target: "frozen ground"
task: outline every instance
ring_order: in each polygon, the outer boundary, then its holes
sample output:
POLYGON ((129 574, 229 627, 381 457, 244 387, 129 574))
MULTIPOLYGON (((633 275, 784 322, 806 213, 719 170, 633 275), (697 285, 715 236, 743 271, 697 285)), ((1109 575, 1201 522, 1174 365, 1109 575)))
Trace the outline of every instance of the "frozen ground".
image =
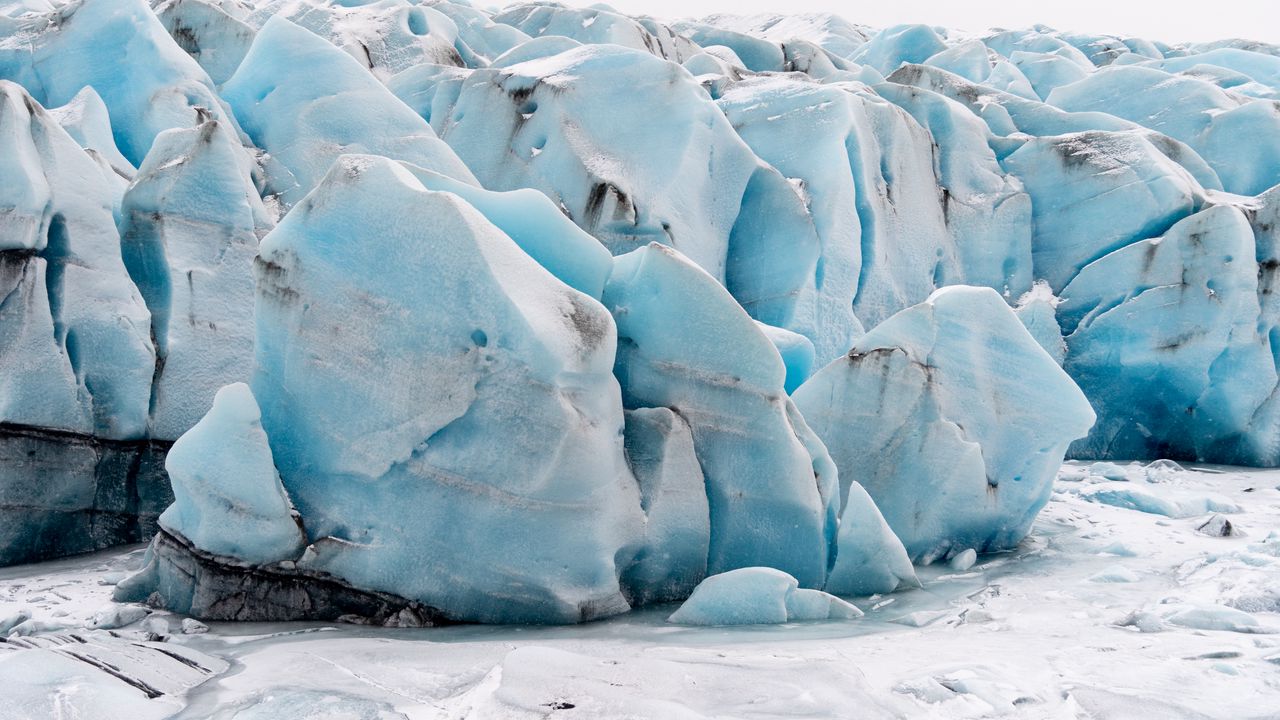
POLYGON ((208 629, 161 611, 136 620, 142 609, 110 602, 111 585, 141 559, 138 546, 0 572, 0 718, 194 718, 370 720, 401 718, 763 718, 767 717, 1280 718, 1280 471, 1067 464, 1032 535, 1014 552, 982 557, 967 571, 942 565, 921 569, 924 589, 857 601, 864 619, 725 629, 676 627, 665 623, 671 605, 582 626, 395 629, 310 624, 210 624, 208 629), (1232 536, 1204 534, 1222 526, 1228 519, 1232 536))

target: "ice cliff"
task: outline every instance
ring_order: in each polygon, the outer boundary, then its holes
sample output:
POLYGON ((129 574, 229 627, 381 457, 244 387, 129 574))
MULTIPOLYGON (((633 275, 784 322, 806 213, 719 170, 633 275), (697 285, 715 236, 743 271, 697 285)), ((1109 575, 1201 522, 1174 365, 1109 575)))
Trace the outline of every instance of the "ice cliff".
POLYGON ((829 15, 714 17, 673 22, 539 1, 491 12, 449 0, 0 0, 0 563, 27 561, 155 537, 146 568, 121 594, 216 618, 360 617, 394 625, 442 621, 575 622, 700 592, 712 618, 735 570, 773 568, 771 597, 785 610, 795 593, 871 594, 916 584, 912 563, 1015 545, 1029 529, 1061 457, 1178 459, 1280 466, 1280 310, 1273 293, 1280 260, 1280 48, 1240 41, 1188 47, 1035 28, 964 36, 924 25, 869 29, 829 15))

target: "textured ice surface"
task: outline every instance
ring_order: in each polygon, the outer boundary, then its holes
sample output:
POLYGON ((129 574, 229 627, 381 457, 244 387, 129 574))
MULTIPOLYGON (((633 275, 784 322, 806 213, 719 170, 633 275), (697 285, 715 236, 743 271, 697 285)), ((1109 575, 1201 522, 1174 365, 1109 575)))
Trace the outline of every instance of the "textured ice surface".
POLYGON ((1035 515, 1048 499, 1053 477, 1070 442, 1086 433, 1095 418, 1084 395, 1030 335, 1003 300, 992 289, 953 287, 937 291, 928 301, 903 311, 859 339, 848 355, 832 361, 794 393, 796 404, 835 458, 844 494, 855 480, 863 485, 914 560, 927 562, 967 548, 987 551, 1010 547, 1027 533, 1035 515))

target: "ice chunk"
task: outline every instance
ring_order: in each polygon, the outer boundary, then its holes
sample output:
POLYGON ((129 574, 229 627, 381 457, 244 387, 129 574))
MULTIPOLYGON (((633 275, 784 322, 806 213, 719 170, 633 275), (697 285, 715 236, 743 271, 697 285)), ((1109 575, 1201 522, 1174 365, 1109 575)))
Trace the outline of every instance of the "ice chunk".
POLYGON ((177 441, 167 455, 166 466, 174 488, 175 503, 159 517, 161 527, 190 541, 199 549, 252 564, 265 564, 298 557, 305 543, 305 534, 276 472, 266 434, 262 427, 259 407, 247 384, 235 383, 219 390, 207 415, 177 441))
MULTIPOLYGON (((655 240, 673 246, 723 282, 730 239, 750 182, 762 165, 732 130, 729 122, 685 69, 649 54, 612 45, 593 45, 509 66, 475 71, 467 76, 420 77, 422 81, 436 84, 430 115, 431 124, 487 188, 494 190, 537 189, 553 199, 574 222, 600 240, 616 256, 655 240)), ((790 200, 794 211, 803 217, 804 206, 785 182, 780 184, 792 197, 775 192, 778 203, 790 200)), ((425 91, 397 78, 397 92, 402 96, 425 91)))
POLYGON ((1196 150, 1216 171, 1227 191, 1249 195, 1260 193, 1280 182, 1280 112, 1272 101, 1250 99, 1240 95, 1230 95, 1211 83, 1183 75, 1173 75, 1154 68, 1133 66, 1115 66, 1098 71, 1075 83, 1057 88, 1050 95, 1048 102, 1070 111, 1099 110, 1137 123, 1183 141, 1196 150))
POLYGON ((528 35, 512 26, 494 21, 489 13, 472 7, 468 4, 453 2, 440 2, 430 7, 452 20, 456 26, 459 40, 466 44, 474 55, 473 60, 482 60, 487 64, 530 39, 528 35))
POLYGON ((806 337, 788 330, 757 322, 757 326, 761 329, 778 351, 786 368, 785 389, 789 394, 802 384, 814 371, 815 353, 813 343, 806 337))
POLYGON ((231 76, 242 61, 253 41, 255 30, 241 18, 228 13, 228 5, 214 0, 160 0, 154 7, 157 17, 177 44, 193 58, 208 74, 215 84, 221 84, 231 76))
POLYGON ((850 58, 855 63, 870 66, 886 76, 905 63, 921 63, 947 49, 946 45, 932 27, 918 24, 906 24, 890 27, 882 30, 857 49, 850 58))
POLYGON ((249 380, 253 355, 253 261, 258 249, 258 237, 272 226, 250 177, 250 159, 225 123, 210 119, 195 128, 167 130, 158 136, 122 201, 121 254, 151 313, 151 333, 159 360, 151 390, 152 437, 173 440, 195 424, 208 408, 215 392, 226 383, 249 380))
POLYGON ((842 596, 867 595, 892 592, 903 587, 918 587, 920 584, 904 545, 893 532, 865 489, 857 481, 848 484, 846 500, 841 514, 836 559, 827 580, 825 591, 842 596))
POLYGON ((377 78, 384 79, 413 65, 432 64, 472 67, 485 64, 460 37, 458 28, 452 19, 429 5, 393 0, 333 3, 325 0, 264 0, 245 19, 252 26, 263 27, 274 18, 287 20, 321 37, 350 56, 377 78))
POLYGON ((1215 513, 1207 520, 1197 526, 1196 531, 1201 534, 1213 537, 1230 537, 1243 535, 1239 528, 1223 515, 1215 513))
POLYGON ((744 33, 702 22, 685 20, 674 24, 673 29, 688 37, 701 47, 722 46, 730 49, 743 67, 754 72, 779 72, 785 70, 786 60, 780 43, 770 41, 744 33))
POLYGON ((1235 513, 1241 509, 1227 497, 1217 494, 1196 492, 1132 482, 1109 482, 1084 487, 1077 491, 1082 498, 1090 501, 1172 518, 1186 518, 1213 512, 1235 513))
POLYGON ((493 16, 493 21, 513 27, 532 37, 564 36, 585 44, 611 44, 647 52, 678 63, 698 52, 698 48, 689 39, 654 21, 629 17, 602 5, 580 8, 538 2, 512 5, 493 16))
POLYGON ((327 573, 362 589, 386 592, 436 608, 450 618, 494 622, 576 622, 627 610, 616 575, 640 536, 640 496, 623 455, 623 415, 614 368, 615 324, 599 303, 559 282, 456 194, 429 191, 401 164, 366 156, 343 156, 320 186, 292 211, 262 243, 258 265, 256 373, 252 384, 281 477, 314 545, 298 566, 327 573))
POLYGON ((397 99, 352 58, 319 37, 279 16, 273 16, 259 31, 244 61, 222 88, 222 95, 253 142, 274 156, 286 167, 293 178, 275 178, 272 188, 288 206, 297 202, 319 182, 339 153, 368 152, 412 163, 471 184, 475 177, 420 117, 397 99))
POLYGON ((151 613, 150 609, 138 605, 120 604, 114 603, 95 613, 86 627, 106 630, 120 628, 130 625, 145 618, 151 613))
POLYGON ((968 570, 973 567, 977 559, 977 554, 974 549, 968 548, 955 554, 947 561, 950 568, 958 572, 963 572, 968 570))
POLYGON ((1046 279, 1053 290, 1060 293, 1083 266, 1122 246, 1163 233, 1178 220, 1195 212, 1203 201, 1203 192, 1187 171, 1169 159, 1141 134, 1098 131, 1034 138, 1004 160, 1004 168, 1021 179, 1032 199, 1034 235, 1032 241, 1035 276, 1046 279))
POLYGON ((91 86, 86 86, 66 104, 48 111, 81 147, 100 158, 116 176, 115 180, 124 184, 132 180, 136 172, 135 166, 120 153, 116 145, 107 108, 100 97, 91 86))
POLYGON ((7 179, 0 187, 0 204, 13 209, 0 214, 0 346, 0 421, 122 439, 140 438, 146 433, 147 409, 154 358, 148 313, 122 262, 112 209, 116 192, 96 164, 40 105, 17 84, 0 80, 0 166, 7 179))
POLYGON ((851 351, 818 372, 794 394, 796 405, 833 454, 846 494, 853 480, 862 483, 913 559, 927 561, 943 557, 953 548, 973 548, 983 552, 1009 547, 1021 539, 1052 490, 1052 482, 1069 442, 1087 431, 1095 416, 1083 394, 1035 341, 996 292, 989 289, 958 286, 938 290, 926 302, 903 311, 860 338, 851 351))
POLYGON ((800 589, 795 578, 779 570, 765 567, 747 567, 709 577, 697 586, 690 597, 668 618, 668 622, 685 625, 735 625, 774 624, 797 621, 858 618, 863 614, 855 607, 835 597, 819 591, 800 589))
POLYGON ((646 518, 643 542, 632 565, 624 570, 620 580, 633 605, 684 599, 705 576, 710 536, 710 522, 705 481, 695 453, 693 436, 689 424, 681 415, 665 407, 628 410, 625 414, 625 445, 628 462, 640 489, 640 502, 646 518))
POLYGON ((1100 583, 1134 583, 1139 581, 1140 577, 1137 573, 1130 569, 1121 565, 1114 565, 1090 576, 1088 581, 1100 583))
POLYGON ((1146 457, 1166 455, 1196 459, 1217 459, 1216 453, 1252 433, 1268 433, 1266 426, 1254 426, 1254 415, 1276 386, 1276 368, 1265 338, 1259 303, 1259 269, 1255 260, 1253 232, 1241 211, 1230 206, 1214 206, 1179 222, 1161 237, 1131 244, 1086 266, 1062 292, 1064 299, 1057 312, 1067 336, 1066 368, 1096 404, 1100 421, 1072 451, 1078 457, 1146 457), (1248 383, 1234 383, 1233 378, 1250 377, 1248 383))
POLYGON ((31 90, 41 104, 51 107, 69 103, 86 86, 92 86, 108 107, 119 151, 134 165, 141 162, 156 135, 166 129, 195 125, 201 111, 223 120, 223 111, 206 72, 176 45, 144 0, 74 0, 49 14, 24 17, 12 35, 28 38, 28 42, 9 43, 0 49, 0 78, 14 80, 31 90))
POLYGON ((711 536, 708 572, 715 573, 755 565, 778 568, 795 576, 803 587, 822 587, 835 540, 839 498, 835 468, 822 445, 805 424, 784 390, 785 367, 769 339, 715 280, 675 250, 655 243, 618 258, 602 299, 617 321, 619 341, 615 368, 626 407, 669 407, 687 419, 692 430, 695 450, 705 476, 710 512, 711 536))

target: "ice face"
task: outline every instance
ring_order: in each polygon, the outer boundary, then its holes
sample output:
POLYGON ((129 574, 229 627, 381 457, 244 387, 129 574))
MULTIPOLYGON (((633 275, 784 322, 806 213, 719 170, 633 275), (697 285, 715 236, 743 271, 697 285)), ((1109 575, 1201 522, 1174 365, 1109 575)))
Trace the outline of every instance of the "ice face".
POLYGON ((615 370, 622 387, 623 402, 628 408, 669 407, 689 421, 695 450, 705 476, 711 526, 708 573, 761 564, 790 572, 804 587, 821 588, 836 533, 838 504, 835 466, 799 416, 784 390, 785 368, 777 350, 756 324, 715 279, 674 250, 655 243, 615 259, 615 268, 602 298, 617 322, 619 344, 615 370))
POLYGON ((322 182, 262 243, 258 265, 256 370, 253 385, 283 484, 301 512, 312 546, 299 565, 344 579, 356 586, 422 602, 458 620, 571 623, 627 610, 616 572, 640 536, 640 497, 624 459, 620 395, 612 372, 616 332, 608 312, 595 301, 559 282, 456 194, 428 191, 405 167, 383 158, 344 155, 322 182), (402 224, 405 215, 433 218, 430 224, 402 224))
POLYGON ((1059 309, 1068 348, 1065 365, 1099 409, 1100 421, 1073 452, 1080 457, 1148 457, 1153 455, 1201 458, 1221 453, 1244 436, 1259 432, 1252 419, 1276 386, 1275 365, 1266 335, 1275 322, 1262 314, 1253 230, 1242 211, 1220 204, 1184 219, 1159 238, 1137 242, 1113 252, 1086 266, 1063 292, 1064 301, 1059 309), (1249 383, 1235 385, 1227 377, 1250 377, 1249 383), (1158 437, 1146 429, 1161 427, 1158 437))
POLYGON ((666 407, 629 409, 625 414, 625 447, 629 465, 635 476, 640 492, 641 507, 645 515, 644 538, 632 564, 622 572, 623 586, 633 604, 683 600, 706 575, 711 528, 705 480, 695 450, 691 427, 683 416, 666 407))
POLYGON ((219 386, 249 379, 253 355, 253 261, 258 249, 258 239, 272 224, 250 178, 250 159, 226 124, 210 119, 196 128, 167 130, 159 135, 122 200, 121 245, 123 260, 151 312, 151 336, 156 344, 158 362, 151 389, 151 437, 175 440, 203 415, 219 386))
POLYGON ((860 338, 848 355, 824 367, 794 393, 796 404, 831 453, 839 469, 843 494, 852 498, 849 488, 855 480, 863 485, 913 560, 925 563, 968 548, 986 551, 1009 547, 1021 539, 1048 498, 1054 476, 1069 443, 1087 432, 1095 415, 1080 390, 1034 340, 1000 296, 990 289, 956 286, 939 290, 926 302, 903 311, 860 338), (1017 374, 999 369, 1019 367, 1017 374))
POLYGON ((99 167, 43 107, 16 84, 0 80, 0 154, 7 179, 0 191, 9 210, 0 216, 0 257, 3 261, 3 304, 0 308, 0 368, 0 421, 64 430, 115 439, 136 439, 146 436, 149 389, 155 354, 149 335, 150 317, 122 262, 112 207, 119 202, 99 167))

